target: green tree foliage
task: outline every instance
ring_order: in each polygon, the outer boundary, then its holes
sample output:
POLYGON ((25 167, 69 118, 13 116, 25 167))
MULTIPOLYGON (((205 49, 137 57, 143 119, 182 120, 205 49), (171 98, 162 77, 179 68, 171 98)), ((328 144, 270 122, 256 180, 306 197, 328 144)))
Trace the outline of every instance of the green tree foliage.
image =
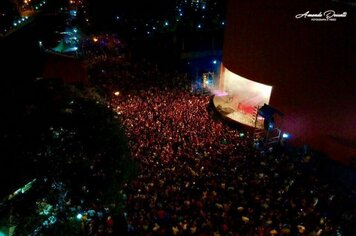
MULTIPOLYGON (((121 183, 135 175, 136 171, 136 166, 129 154, 126 138, 116 113, 108 109, 106 105, 99 100, 92 100, 100 96, 92 89, 66 86, 55 80, 41 80, 20 93, 22 98, 12 104, 13 109, 7 111, 1 119, 0 128, 2 136, 0 136, 0 154, 3 163, 0 167, 0 176, 1 186, 6 187, 0 191, 0 197, 4 196, 33 178, 47 177, 50 184, 52 181, 64 184, 67 197, 73 206, 89 207, 95 204, 100 207, 113 206, 119 208, 120 190, 121 183)), ((36 199, 44 195, 50 204, 57 205, 59 196, 63 195, 64 190, 57 193, 45 188, 39 192, 25 196, 23 200, 27 208, 26 212, 20 211, 16 217, 23 227, 17 231, 29 232, 37 223, 43 220, 43 216, 39 217, 36 207, 36 199), (27 224, 21 219, 26 219, 27 224)), ((68 230, 75 230, 76 227, 69 226, 68 230)), ((66 220, 59 223, 66 224, 66 220)), ((63 233, 54 235, 67 235, 63 233)))

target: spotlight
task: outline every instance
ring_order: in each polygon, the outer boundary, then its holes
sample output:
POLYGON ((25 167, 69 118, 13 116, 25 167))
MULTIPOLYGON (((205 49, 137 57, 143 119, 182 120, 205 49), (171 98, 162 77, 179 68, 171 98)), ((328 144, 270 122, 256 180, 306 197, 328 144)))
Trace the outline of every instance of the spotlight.
POLYGON ((83 216, 81 213, 78 213, 76 217, 78 220, 81 220, 83 216))
POLYGON ((282 136, 282 138, 287 139, 291 136, 287 133, 283 133, 282 136))

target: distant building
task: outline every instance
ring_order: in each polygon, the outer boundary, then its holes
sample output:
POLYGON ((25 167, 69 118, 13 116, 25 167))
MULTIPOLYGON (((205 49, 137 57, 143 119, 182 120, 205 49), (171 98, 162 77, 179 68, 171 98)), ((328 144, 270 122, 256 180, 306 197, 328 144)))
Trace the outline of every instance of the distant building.
MULTIPOLYGON (((355 4, 347 4, 335 1, 307 0, 279 0, 273 1, 253 0, 249 1, 235 0, 229 0, 227 10, 227 21, 225 33, 223 56, 223 65, 228 74, 264 84, 272 87, 270 97, 265 101, 285 113, 281 128, 291 134, 291 142, 298 145, 308 144, 313 148, 321 151, 345 163, 350 163, 352 157, 356 156, 356 34, 355 28, 356 22, 356 11, 355 4)), ((222 82, 226 79, 222 74, 222 82)), ((249 86, 241 90, 249 90, 249 86)))

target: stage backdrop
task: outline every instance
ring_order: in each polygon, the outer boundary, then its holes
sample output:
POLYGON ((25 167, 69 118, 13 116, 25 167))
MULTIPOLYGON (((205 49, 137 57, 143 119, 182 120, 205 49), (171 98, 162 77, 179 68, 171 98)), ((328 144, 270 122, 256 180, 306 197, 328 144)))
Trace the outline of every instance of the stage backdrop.
POLYGON ((271 86, 253 81, 238 75, 230 71, 222 64, 221 69, 219 85, 219 90, 224 92, 230 96, 233 96, 235 101, 242 107, 262 107, 265 103, 269 104, 270 97, 272 89, 272 86, 271 86))

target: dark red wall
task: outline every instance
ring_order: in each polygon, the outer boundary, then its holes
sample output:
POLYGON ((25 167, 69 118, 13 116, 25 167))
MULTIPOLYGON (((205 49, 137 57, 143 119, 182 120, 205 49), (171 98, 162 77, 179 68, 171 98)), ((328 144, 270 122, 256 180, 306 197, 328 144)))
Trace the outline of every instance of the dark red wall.
POLYGON ((356 7, 329 1, 297 0, 275 0, 271 1, 259 0, 229 0, 228 4, 223 56, 223 64, 230 70, 246 78, 273 86, 270 104, 285 113, 282 127, 293 135, 293 142, 297 144, 307 144, 328 154, 333 158, 348 163, 352 157, 356 155, 356 7), (296 19, 295 15, 309 11, 313 13, 319 13, 327 10, 334 10, 338 13, 347 12, 347 18, 338 18, 336 22, 318 22, 308 19, 296 19))

